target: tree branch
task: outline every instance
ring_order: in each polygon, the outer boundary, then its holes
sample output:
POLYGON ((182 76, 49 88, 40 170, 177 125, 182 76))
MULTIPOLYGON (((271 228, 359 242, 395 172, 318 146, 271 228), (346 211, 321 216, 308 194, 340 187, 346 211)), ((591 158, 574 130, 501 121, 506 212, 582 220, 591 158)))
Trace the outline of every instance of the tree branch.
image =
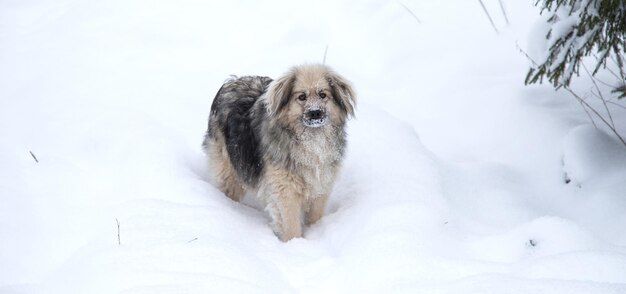
POLYGON ((587 108, 593 112, 603 123, 609 127, 609 128, 617 137, 622 143, 625 148, 626 148, 626 142, 623 137, 619 134, 615 128, 611 126, 611 125, 600 113, 591 106, 583 99, 572 90, 569 87, 565 86, 564 88, 569 92, 582 104, 587 108))
POLYGON ((499 34, 499 32, 495 25, 495 24, 489 13, 484 4, 482 0, 478 0, 480 4, 481 5, 483 10, 487 16, 492 26, 496 33, 497 34, 499 34))

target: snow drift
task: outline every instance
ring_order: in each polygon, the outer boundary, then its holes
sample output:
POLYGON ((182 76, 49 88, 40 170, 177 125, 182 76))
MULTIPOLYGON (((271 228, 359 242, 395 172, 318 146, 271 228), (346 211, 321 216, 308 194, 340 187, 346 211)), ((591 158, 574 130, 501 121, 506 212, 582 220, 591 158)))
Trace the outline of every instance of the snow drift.
MULTIPOLYGON (((0 3, 0 139, 0 293, 352 293, 626 293, 626 192, 624 152, 615 140, 592 127, 576 102, 547 87, 522 87, 527 62, 514 45, 519 41, 522 47, 536 10, 528 3, 504 1, 512 25, 491 13, 503 33, 495 35, 480 6, 473 2, 325 2, 318 3, 176 2, 111 1, 104 3, 69 1, 24 1, 0 3), (350 122, 347 158, 324 217, 305 231, 305 237, 282 243, 273 235, 264 212, 254 207, 232 202, 207 182, 205 159, 200 146, 212 97, 228 74, 259 74, 276 76, 293 64, 320 60, 327 44, 329 48, 327 62, 355 83, 360 101, 355 120, 350 122), (246 32, 246 38, 233 37, 232 32, 246 32), (292 11, 307 11, 312 20, 292 11), (419 23, 405 9, 419 17, 419 23)), ((497 2, 484 1, 488 10, 497 11, 497 2)), ((619 129, 626 129, 625 121, 616 119, 619 129)))

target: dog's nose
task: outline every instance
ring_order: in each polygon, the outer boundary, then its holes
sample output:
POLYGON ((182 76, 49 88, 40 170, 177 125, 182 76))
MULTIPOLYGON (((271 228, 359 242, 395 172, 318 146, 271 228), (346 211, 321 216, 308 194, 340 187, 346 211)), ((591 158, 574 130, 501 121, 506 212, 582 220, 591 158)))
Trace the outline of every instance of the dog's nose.
POLYGON ((323 118, 324 114, 323 111, 319 110, 312 110, 308 112, 308 117, 311 119, 319 119, 323 118))

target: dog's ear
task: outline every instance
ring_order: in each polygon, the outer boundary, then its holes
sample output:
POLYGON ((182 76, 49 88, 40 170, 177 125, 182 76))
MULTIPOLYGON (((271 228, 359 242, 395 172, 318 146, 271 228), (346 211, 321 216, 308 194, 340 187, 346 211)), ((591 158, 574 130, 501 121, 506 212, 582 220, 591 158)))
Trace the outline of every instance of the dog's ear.
POLYGON ((295 72, 292 70, 276 80, 271 83, 269 89, 267 93, 267 105, 270 115, 273 115, 279 112, 283 107, 287 105, 291 97, 295 80, 295 72))
POLYGON ((326 75, 326 78, 331 88, 332 94, 336 102, 343 111, 349 116, 354 116, 354 112, 356 104, 356 98, 355 93, 349 81, 340 75, 334 72, 329 70, 326 75))

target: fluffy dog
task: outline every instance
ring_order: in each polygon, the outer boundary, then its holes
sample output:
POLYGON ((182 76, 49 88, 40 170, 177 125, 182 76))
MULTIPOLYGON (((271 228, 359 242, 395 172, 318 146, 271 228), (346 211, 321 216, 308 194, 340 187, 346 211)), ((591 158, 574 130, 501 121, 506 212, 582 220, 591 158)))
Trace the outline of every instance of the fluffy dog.
POLYGON ((354 115, 355 95, 351 85, 347 80, 324 65, 303 65, 294 67, 275 81, 267 77, 255 76, 233 77, 222 85, 212 103, 207 132, 203 145, 208 158, 213 181, 222 192, 235 201, 240 201, 246 193, 253 193, 263 201, 272 221, 272 228, 281 241, 285 241, 302 236, 303 226, 314 223, 323 215, 326 203, 339 170, 346 146, 346 120, 354 115))

